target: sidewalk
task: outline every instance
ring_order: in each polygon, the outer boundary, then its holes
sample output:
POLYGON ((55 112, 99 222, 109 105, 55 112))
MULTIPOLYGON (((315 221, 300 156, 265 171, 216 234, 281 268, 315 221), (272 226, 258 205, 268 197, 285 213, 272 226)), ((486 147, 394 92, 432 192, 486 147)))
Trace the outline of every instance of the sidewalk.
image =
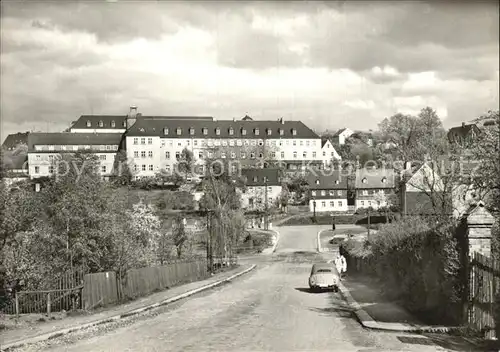
POLYGON ((399 332, 404 333, 417 333, 431 340, 434 344, 446 349, 453 351, 500 351, 499 341, 482 339, 481 338, 460 336, 461 329, 455 327, 429 326, 425 325, 405 309, 397 304, 397 302, 391 301, 384 297, 381 284, 375 278, 356 274, 355 275, 346 277, 341 283, 341 292, 353 309, 355 314, 363 327, 373 329, 399 332))
POLYGON ((251 265, 244 265, 222 273, 216 274, 209 278, 201 281, 192 282, 184 285, 174 287, 161 292, 155 293, 150 295, 125 304, 106 308, 93 312, 93 314, 76 316, 69 316, 59 320, 52 320, 35 324, 30 326, 4 330, 1 332, 0 349, 9 347, 7 345, 48 334, 55 333, 61 330, 66 330, 79 327, 85 324, 92 324, 106 319, 115 318, 135 310, 157 304, 184 294, 187 295, 190 291, 200 289, 207 285, 214 284, 220 281, 226 280, 235 275, 251 268, 251 265))

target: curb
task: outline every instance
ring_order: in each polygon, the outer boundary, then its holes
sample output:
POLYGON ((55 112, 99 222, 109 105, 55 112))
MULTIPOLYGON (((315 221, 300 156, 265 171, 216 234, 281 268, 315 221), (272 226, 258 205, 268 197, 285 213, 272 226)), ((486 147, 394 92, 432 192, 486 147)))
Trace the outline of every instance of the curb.
POLYGON ((244 270, 229 277, 201 287, 189 291, 156 303, 121 314, 73 327, 52 332, 44 334, 16 342, 6 344, 2 347, 0 345, 0 351, 4 352, 12 349, 22 347, 22 346, 52 339, 77 331, 85 329, 89 327, 96 326, 111 322, 116 321, 148 311, 177 301, 195 294, 215 287, 228 282, 251 271, 257 267, 254 263, 250 268, 244 270))
POLYGON ((371 317, 366 311, 362 309, 358 302, 354 300, 348 289, 340 282, 339 286, 341 294, 352 308, 355 315, 360 324, 365 328, 376 330, 390 331, 395 332, 420 333, 449 333, 462 331, 464 329, 460 327, 428 326, 416 326, 407 324, 378 322, 371 317))

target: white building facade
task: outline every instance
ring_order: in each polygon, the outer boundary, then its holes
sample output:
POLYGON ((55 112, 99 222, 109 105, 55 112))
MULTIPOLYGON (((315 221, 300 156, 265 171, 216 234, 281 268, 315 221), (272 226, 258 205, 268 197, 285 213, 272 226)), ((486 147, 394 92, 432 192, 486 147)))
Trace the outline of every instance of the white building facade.
POLYGON ((55 174, 58 162, 64 154, 71 154, 81 151, 90 152, 96 155, 99 160, 99 171, 103 177, 108 177, 112 174, 116 156, 119 150, 122 135, 115 133, 98 134, 92 133, 64 133, 30 133, 28 140, 28 171, 30 178, 50 177, 55 174))

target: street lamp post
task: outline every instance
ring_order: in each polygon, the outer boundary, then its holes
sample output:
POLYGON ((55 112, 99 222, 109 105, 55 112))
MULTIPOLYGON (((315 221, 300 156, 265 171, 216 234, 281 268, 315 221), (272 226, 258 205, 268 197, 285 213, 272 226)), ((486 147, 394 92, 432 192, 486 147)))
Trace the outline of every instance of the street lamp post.
POLYGON ((316 200, 313 200, 313 217, 316 218, 316 200))
POLYGON ((367 219, 368 226, 368 230, 367 235, 369 241, 370 238, 370 222, 371 210, 369 206, 368 209, 368 221, 367 219))

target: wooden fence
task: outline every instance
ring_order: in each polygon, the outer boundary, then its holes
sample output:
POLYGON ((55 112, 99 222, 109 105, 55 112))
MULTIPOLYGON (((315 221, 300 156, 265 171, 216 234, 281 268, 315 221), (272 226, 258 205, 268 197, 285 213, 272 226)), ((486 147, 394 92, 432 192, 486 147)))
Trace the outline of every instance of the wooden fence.
POLYGON ((155 267, 151 267, 129 270, 121 280, 114 272, 90 274, 85 276, 83 295, 83 307, 88 310, 144 296, 176 285, 206 278, 209 275, 206 261, 195 261, 193 262, 184 262, 155 267))
POLYGON ((44 313, 59 312, 63 310, 67 311, 81 308, 81 290, 83 286, 83 278, 88 269, 82 266, 49 279, 40 286, 38 290, 22 291, 16 292, 14 298, 3 309, 3 314, 23 314, 44 313))
POLYGON ((487 338, 491 338, 495 337, 495 316, 494 312, 495 306, 495 297, 498 293, 500 276, 500 265, 491 258, 483 255, 475 251, 471 256, 469 271, 469 302, 467 318, 467 322, 470 327, 482 333, 487 338))

